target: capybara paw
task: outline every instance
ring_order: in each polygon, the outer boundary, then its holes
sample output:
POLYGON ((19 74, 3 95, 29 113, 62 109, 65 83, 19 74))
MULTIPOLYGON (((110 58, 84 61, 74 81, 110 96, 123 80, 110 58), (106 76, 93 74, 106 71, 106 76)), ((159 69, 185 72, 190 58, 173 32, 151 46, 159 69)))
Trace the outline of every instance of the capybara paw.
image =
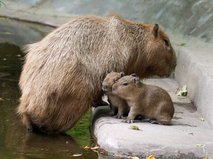
POLYGON ((119 118, 117 119, 125 119, 126 121, 127 117, 123 117, 125 116, 121 115, 117 117, 119 118))
POLYGON ((125 119, 127 120, 123 120, 123 122, 128 123, 134 123, 134 120, 132 119, 125 119))
POLYGON ((121 116, 119 115, 114 115, 113 117, 117 119, 121 119, 121 116))
POLYGON ((121 115, 116 115, 116 118, 119 119, 123 119, 123 116, 121 115))
POLYGON ((153 124, 160 124, 158 121, 154 120, 150 120, 150 123, 153 124))

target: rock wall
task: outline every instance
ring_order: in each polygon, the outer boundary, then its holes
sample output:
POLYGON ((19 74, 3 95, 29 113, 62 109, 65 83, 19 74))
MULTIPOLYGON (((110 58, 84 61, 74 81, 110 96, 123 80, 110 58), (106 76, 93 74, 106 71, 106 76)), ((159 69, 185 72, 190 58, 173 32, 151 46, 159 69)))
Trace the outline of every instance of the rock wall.
POLYGON ((0 15, 2 10, 8 10, 6 9, 22 11, 39 15, 49 15, 57 17, 59 16, 80 15, 89 14, 102 15, 106 15, 113 11, 127 18, 133 19, 145 22, 158 23, 164 28, 176 33, 179 34, 187 35, 199 38, 206 42, 213 42, 213 0, 151 0, 71 0, 73 1, 67 0, 20 0, 18 1, 9 0, 5 1, 6 7, 3 6, 0 10, 0 15))

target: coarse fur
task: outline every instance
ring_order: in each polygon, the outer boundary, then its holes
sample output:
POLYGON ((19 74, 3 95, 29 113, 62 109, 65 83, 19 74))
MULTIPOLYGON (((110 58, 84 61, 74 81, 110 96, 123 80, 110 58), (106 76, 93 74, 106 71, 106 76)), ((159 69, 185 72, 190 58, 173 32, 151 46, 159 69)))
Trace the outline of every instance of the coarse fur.
POLYGON ((138 77, 133 76, 129 75, 130 76, 125 76, 121 78, 113 85, 112 89, 112 93, 116 95, 125 100, 130 108, 130 111, 127 118, 128 122, 133 122, 137 115, 141 115, 146 118, 156 121, 161 124, 169 125, 171 122, 172 118, 174 114, 174 108, 173 103, 170 96, 169 95, 165 90, 159 87, 150 85, 143 84, 138 77))
POLYGON ((117 73, 119 72, 111 72, 107 74, 102 83, 102 89, 106 94, 108 96, 108 100, 110 104, 111 110, 111 114, 114 115, 115 115, 115 117, 120 119, 121 118, 127 115, 129 111, 129 108, 127 104, 124 100, 117 96, 112 94, 112 85, 118 80, 125 75, 124 74, 123 72, 117 73), (117 108, 118 110, 117 115, 115 112, 117 108))
POLYGON ((169 75, 176 65, 176 56, 167 36, 157 25, 146 24, 130 21, 118 16, 114 15, 108 17, 88 16, 82 16, 74 18, 72 20, 58 28, 45 37, 39 42, 26 46, 26 50, 27 54, 20 78, 19 84, 22 94, 20 100, 20 104, 18 108, 18 113, 23 120, 24 126, 35 125, 46 133, 62 133, 74 126, 77 121, 81 118, 91 105, 101 97, 101 83, 107 72, 113 71, 120 72, 124 70, 125 73, 136 73, 141 77, 147 77, 153 75, 165 76, 169 75))

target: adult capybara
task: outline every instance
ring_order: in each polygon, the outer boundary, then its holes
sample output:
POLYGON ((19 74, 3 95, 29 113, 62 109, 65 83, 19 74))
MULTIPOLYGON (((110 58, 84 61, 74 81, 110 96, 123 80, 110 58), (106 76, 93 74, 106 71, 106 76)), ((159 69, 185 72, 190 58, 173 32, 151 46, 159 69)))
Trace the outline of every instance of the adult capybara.
POLYGON ((137 115, 141 115, 146 118, 153 120, 156 124, 156 122, 160 124, 166 124, 166 125, 170 124, 172 118, 174 114, 174 108, 173 103, 170 96, 169 95, 165 90, 157 86, 147 85, 141 82, 139 78, 131 75, 127 76, 125 76, 121 78, 113 85, 112 90, 112 94, 116 95, 125 100, 130 108, 130 111, 128 115, 127 120, 129 122, 133 122, 137 115))
POLYGON ((153 75, 165 76, 169 75, 176 65, 176 57, 167 35, 160 29, 158 25, 145 24, 127 20, 115 15, 106 17, 88 16, 77 17, 53 31, 39 42, 26 46, 26 50, 27 54, 21 75, 19 84, 22 94, 18 111, 29 131, 32 131, 33 125, 46 132, 51 133, 61 133, 73 127, 75 123, 79 120, 92 104, 101 97, 101 83, 107 72, 114 71, 119 72, 123 71, 128 74, 135 72, 141 77, 145 77, 153 75))
POLYGON ((111 73, 107 74, 102 83, 102 89, 106 94, 108 96, 108 100, 110 104, 111 110, 111 114, 114 115, 115 115, 115 117, 120 119, 126 115, 128 115, 129 109, 129 107, 125 101, 119 97, 113 94, 112 93, 112 85, 118 80, 125 75, 124 74, 123 72, 117 73, 119 72, 109 72, 111 73))

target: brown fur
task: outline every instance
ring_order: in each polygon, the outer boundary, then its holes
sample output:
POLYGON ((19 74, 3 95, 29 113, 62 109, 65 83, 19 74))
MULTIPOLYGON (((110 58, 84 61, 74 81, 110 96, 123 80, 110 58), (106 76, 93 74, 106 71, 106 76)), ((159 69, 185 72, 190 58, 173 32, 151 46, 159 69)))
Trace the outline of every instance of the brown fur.
POLYGON ((109 102, 111 107, 111 111, 114 116, 114 112, 113 112, 116 107, 118 110, 118 112, 116 116, 115 117, 120 119, 121 118, 125 116, 125 114, 128 114, 129 110, 129 108, 126 102, 119 97, 115 95, 112 94, 112 85, 123 76, 124 76, 124 74, 123 72, 119 73, 115 72, 110 72, 109 75, 108 73, 102 83, 102 89, 106 94, 108 97, 109 102))
POLYGON ((129 122, 131 122, 135 119, 137 115, 141 115, 152 120, 156 120, 158 123, 163 124, 170 124, 172 118, 174 114, 174 108, 173 103, 168 93, 160 87, 143 84, 138 77, 134 77, 130 75, 129 76, 125 76, 121 78, 113 85, 112 89, 112 93, 116 95, 125 100, 130 108, 130 111, 127 118, 129 122))
MULTIPOLYGON (((21 75, 19 84, 22 94, 20 100, 20 104, 18 108, 18 112, 23 119, 26 114, 31 122, 40 128, 48 132, 55 133, 63 132, 73 127, 75 123, 79 120, 93 103, 99 99, 101 90, 101 83, 107 72, 109 72, 113 70, 119 72, 124 70, 125 73, 131 73, 135 72, 142 77, 153 75, 165 76, 170 74, 171 70, 175 68, 176 62, 175 54, 170 44, 166 46, 164 40, 169 38, 159 29, 157 29, 157 38, 153 33, 153 25, 134 22, 126 20, 118 16, 101 17, 93 16, 83 16, 74 18, 69 22, 56 29, 40 41, 36 43, 26 46, 27 53, 24 66, 21 75)), ((27 125, 26 121, 23 120, 24 124, 27 125)))

